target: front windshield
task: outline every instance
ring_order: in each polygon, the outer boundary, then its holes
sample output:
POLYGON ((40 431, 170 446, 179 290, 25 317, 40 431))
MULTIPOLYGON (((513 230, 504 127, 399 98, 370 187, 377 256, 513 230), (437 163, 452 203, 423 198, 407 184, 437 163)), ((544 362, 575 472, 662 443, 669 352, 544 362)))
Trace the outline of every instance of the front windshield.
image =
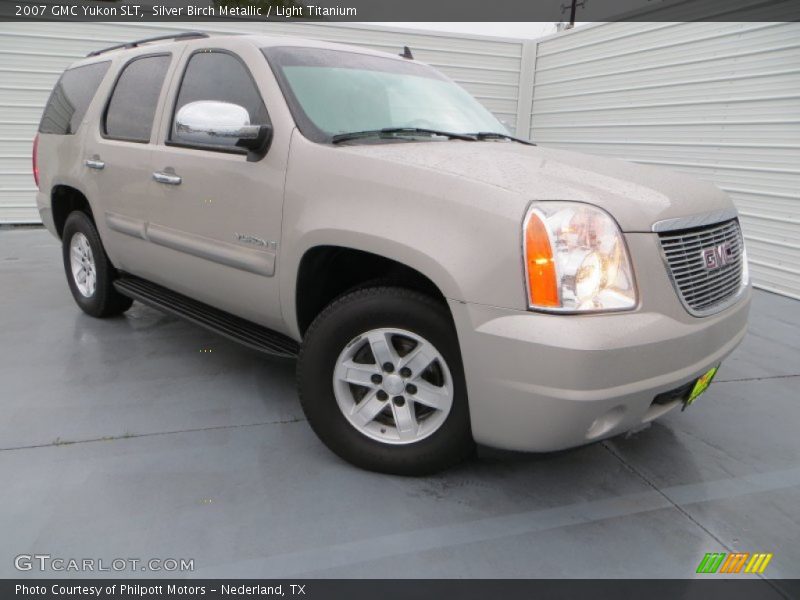
POLYGON ((416 63, 343 51, 313 48, 271 47, 263 50, 279 82, 299 127, 306 137, 319 142, 329 142, 334 135, 391 128, 419 128, 454 133, 494 132, 504 134, 509 133, 494 116, 462 88, 433 69, 416 63))

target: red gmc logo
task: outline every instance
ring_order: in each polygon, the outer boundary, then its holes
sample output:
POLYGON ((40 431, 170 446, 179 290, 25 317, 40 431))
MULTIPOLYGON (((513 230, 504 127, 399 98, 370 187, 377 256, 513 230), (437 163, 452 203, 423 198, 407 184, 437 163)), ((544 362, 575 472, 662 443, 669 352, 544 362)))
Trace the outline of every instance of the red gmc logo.
POLYGON ((702 250, 701 254, 705 268, 708 270, 712 270, 720 268, 733 260, 733 249, 730 244, 726 242, 715 247, 702 250))

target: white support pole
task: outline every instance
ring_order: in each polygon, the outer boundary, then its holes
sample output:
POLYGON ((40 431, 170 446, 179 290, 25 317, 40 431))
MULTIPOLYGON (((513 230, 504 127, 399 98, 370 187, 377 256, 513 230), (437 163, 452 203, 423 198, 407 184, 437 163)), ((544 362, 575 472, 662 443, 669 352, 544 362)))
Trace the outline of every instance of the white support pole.
POLYGON ((529 140, 530 136, 532 107, 536 64, 536 59, 538 43, 532 40, 523 42, 519 76, 518 101, 516 115, 516 136, 529 140))

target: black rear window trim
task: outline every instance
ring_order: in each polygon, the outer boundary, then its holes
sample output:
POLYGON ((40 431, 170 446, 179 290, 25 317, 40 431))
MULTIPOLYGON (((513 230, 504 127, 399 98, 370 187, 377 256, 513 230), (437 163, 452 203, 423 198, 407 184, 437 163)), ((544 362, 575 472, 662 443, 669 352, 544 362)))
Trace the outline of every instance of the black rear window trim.
POLYGON ((263 95, 248 65, 239 54, 229 49, 213 47, 195 49, 189 55, 184 62, 180 80, 175 88, 170 119, 167 124, 168 130, 163 141, 165 146, 245 156, 250 152, 245 148, 196 143, 181 141, 176 141, 171 139, 174 121, 177 114, 177 105, 184 80, 192 59, 196 54, 204 54, 217 53, 229 55, 238 61, 244 69, 262 102, 267 119, 266 125, 272 125, 268 107, 263 95))
MULTIPOLYGON (((159 52, 140 55, 134 57, 124 63, 118 71, 115 77, 114 83, 108 95, 99 125, 100 134, 102 138, 107 140, 141 144, 147 145, 152 143, 152 136, 153 126, 158 115, 158 106, 156 106, 156 111, 150 129, 150 137, 146 140, 137 139, 114 136, 107 134, 106 129, 106 124, 107 114, 113 97, 120 79, 125 70, 133 63, 138 60, 156 57, 170 57, 170 64, 167 68, 168 71, 174 58, 173 52, 159 52)), ((163 93, 167 78, 165 73, 164 81, 162 81, 160 94, 163 93)))

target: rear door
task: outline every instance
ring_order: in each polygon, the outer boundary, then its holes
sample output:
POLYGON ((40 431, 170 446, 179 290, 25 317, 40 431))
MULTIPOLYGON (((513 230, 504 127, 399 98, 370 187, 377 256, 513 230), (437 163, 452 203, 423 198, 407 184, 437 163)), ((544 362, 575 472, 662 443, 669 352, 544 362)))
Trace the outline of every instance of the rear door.
POLYGON ((255 47, 235 51, 218 46, 204 47, 196 45, 182 57, 162 119, 160 135, 152 156, 153 176, 159 183, 148 227, 148 239, 163 248, 157 267, 153 266, 152 280, 214 306, 275 329, 282 329, 275 271, 280 236, 284 181, 288 151, 288 135, 276 135, 268 153, 258 161, 248 162, 246 153, 235 145, 236 140, 222 139, 213 145, 200 145, 190 136, 177 131, 174 120, 181 107, 196 101, 230 102, 247 109, 251 124, 270 124, 269 111, 262 88, 270 84, 267 63, 255 47))
POLYGON ((171 52, 159 52, 124 58, 108 97, 92 131, 87 133, 82 160, 85 181, 91 189, 90 196, 96 199, 95 218, 107 251, 117 268, 137 274, 147 272, 155 258, 146 241, 146 226, 157 188, 151 178, 152 143, 156 118, 166 90, 166 83, 174 58, 171 52))

